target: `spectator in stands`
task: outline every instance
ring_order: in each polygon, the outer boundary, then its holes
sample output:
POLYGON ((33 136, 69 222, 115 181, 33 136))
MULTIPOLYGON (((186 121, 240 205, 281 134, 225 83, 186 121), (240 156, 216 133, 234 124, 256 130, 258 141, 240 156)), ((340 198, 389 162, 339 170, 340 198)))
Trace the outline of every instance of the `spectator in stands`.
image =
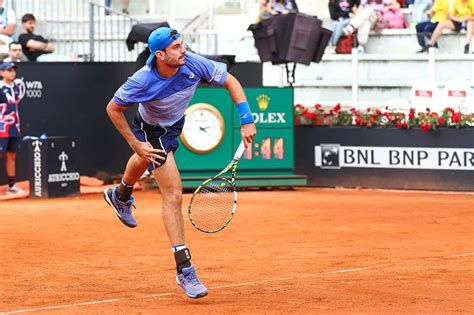
POLYGON ((2 61, 7 62, 24 62, 29 60, 24 55, 22 49, 22 47, 20 43, 16 41, 12 41, 9 45, 8 57, 2 61))
POLYGON ((384 29, 386 24, 383 15, 390 10, 396 10, 400 8, 400 4, 394 0, 361 0, 359 7, 357 8, 355 16, 351 19, 350 23, 343 29, 343 33, 347 36, 353 33, 356 29, 358 30, 357 37, 359 45, 357 49, 360 53, 365 53, 365 47, 368 41, 370 31, 380 32, 384 29))
POLYGON ((430 21, 430 17, 433 15, 430 9, 433 7, 433 0, 416 0, 411 8, 411 23, 416 27, 417 23, 428 22, 430 21))
POLYGON ((418 23, 416 26, 417 37, 419 45, 421 46, 421 50, 417 53, 423 53, 428 51, 428 46, 425 40, 425 37, 429 39, 439 23, 447 21, 449 17, 449 0, 435 0, 433 7, 427 11, 427 14, 432 17, 430 21, 418 23))
POLYGON ((9 47, 7 46, 13 41, 13 37, 15 33, 16 25, 16 16, 14 11, 3 6, 3 0, 0 0, 0 59, 7 57, 9 47))
MULTIPOLYGON (((123 4, 122 13, 127 14, 129 14, 129 0, 123 0, 122 3, 123 4)), ((110 9, 112 2, 112 0, 105 0, 105 7, 110 9)), ((109 12, 106 8, 106 15, 109 15, 109 12)))
POLYGON ((342 30, 349 24, 350 20, 355 14, 357 8, 360 4, 360 0, 330 0, 328 4, 330 15, 332 20, 332 24, 331 26, 333 33, 330 39, 328 47, 328 53, 335 53, 335 48, 337 45, 342 34, 342 30))
POLYGON ((34 32, 36 25, 36 17, 32 14, 26 14, 22 17, 22 21, 24 32, 19 37, 19 42, 21 43, 24 53, 27 57, 29 61, 37 61, 37 58, 41 55, 54 52, 55 46, 47 40, 41 36, 34 34, 34 32))
POLYGON ((295 0, 272 0, 272 9, 279 14, 284 14, 298 12, 298 8, 295 0))
POLYGON ((451 10, 447 21, 439 22, 434 31, 430 41, 429 47, 434 47, 438 40, 441 36, 444 29, 448 29, 456 32, 460 32, 463 27, 467 27, 466 42, 464 49, 464 53, 469 53, 470 44, 472 37, 472 30, 474 19, 474 0, 454 0, 452 4, 451 10))
POLYGON ((273 16, 278 14, 278 12, 274 11, 272 8, 272 0, 260 0, 259 3, 259 15, 257 21, 257 23, 261 21, 269 18, 273 16))

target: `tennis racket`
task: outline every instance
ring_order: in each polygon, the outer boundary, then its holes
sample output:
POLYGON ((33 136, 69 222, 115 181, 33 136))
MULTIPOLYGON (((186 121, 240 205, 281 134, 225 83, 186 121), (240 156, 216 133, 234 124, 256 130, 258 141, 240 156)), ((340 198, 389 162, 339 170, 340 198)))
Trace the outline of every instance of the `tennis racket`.
POLYGON ((195 191, 190 201, 188 211, 189 218, 193 226, 199 230, 206 233, 215 233, 225 228, 230 222, 235 214, 237 203, 237 196, 235 180, 236 171, 238 162, 242 155, 245 149, 243 142, 241 142, 231 162, 217 175, 203 182, 195 191))

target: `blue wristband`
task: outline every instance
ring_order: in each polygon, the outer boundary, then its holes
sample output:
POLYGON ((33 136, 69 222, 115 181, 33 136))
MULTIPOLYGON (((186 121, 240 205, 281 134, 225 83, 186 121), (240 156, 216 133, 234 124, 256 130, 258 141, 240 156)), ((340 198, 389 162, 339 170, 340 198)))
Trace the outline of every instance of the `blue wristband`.
POLYGON ((250 110, 249 104, 246 102, 242 102, 236 105, 239 112, 240 119, 241 125, 246 124, 254 123, 254 122, 251 111, 250 110))

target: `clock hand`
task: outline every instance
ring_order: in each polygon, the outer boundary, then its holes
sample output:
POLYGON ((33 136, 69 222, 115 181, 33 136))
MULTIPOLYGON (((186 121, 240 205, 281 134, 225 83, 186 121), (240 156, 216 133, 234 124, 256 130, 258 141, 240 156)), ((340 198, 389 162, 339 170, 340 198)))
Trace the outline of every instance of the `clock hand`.
POLYGON ((207 130, 209 127, 201 127, 200 125, 199 130, 205 132, 203 133, 209 134, 207 130))

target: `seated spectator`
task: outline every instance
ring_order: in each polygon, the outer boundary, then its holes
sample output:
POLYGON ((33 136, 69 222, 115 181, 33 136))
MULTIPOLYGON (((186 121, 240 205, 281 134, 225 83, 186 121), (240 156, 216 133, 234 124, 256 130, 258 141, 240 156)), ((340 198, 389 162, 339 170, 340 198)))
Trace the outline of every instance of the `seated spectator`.
POLYGON ((291 13, 298 12, 298 8, 296 3, 295 0, 272 0, 272 9, 279 14, 286 14, 291 13))
POLYGON ((21 43, 24 53, 30 61, 36 61, 38 57, 44 54, 50 53, 54 51, 55 49, 54 45, 47 40, 41 36, 33 33, 35 29, 36 23, 36 19, 33 14, 26 14, 22 17, 22 21, 24 32, 19 37, 19 42, 21 43))
POLYGON ((269 18, 273 16, 278 14, 278 12, 274 11, 272 8, 272 0, 260 0, 259 3, 259 15, 257 21, 257 23, 261 21, 269 18))
MULTIPOLYGON (((129 0, 123 0, 122 3, 123 4, 122 13, 127 14, 129 14, 129 0)), ((110 14, 110 10, 107 10, 111 8, 112 0, 105 0, 105 8, 106 6, 105 14, 108 15, 110 14)), ((149 9, 148 8, 147 13, 149 13, 149 9)))
POLYGON ((0 59, 7 57, 9 48, 8 45, 13 41, 13 37, 15 33, 16 25, 16 16, 14 11, 3 6, 3 0, 0 0, 0 59))
POLYGON ((472 40, 472 29, 474 21, 474 1, 466 0, 454 0, 451 9, 448 21, 439 22, 434 31, 431 37, 429 47, 435 47, 438 40, 441 36, 444 29, 448 29, 459 33, 463 27, 467 27, 466 42, 464 49, 464 53, 469 53, 471 38, 472 40))
POLYGON ((330 14, 332 22, 331 28, 333 32, 329 42, 328 49, 328 53, 335 53, 335 48, 337 45, 342 34, 342 30, 349 24, 350 18, 354 16, 356 9, 360 4, 360 0, 330 0, 328 4, 330 14))
POLYGON ((368 41, 370 32, 372 30, 376 32, 380 32, 386 27, 386 22, 383 15, 390 10, 396 10, 400 8, 400 4, 394 0, 361 0, 359 7, 357 8, 355 16, 351 19, 350 23, 343 29, 343 33, 347 36, 353 33, 356 29, 358 30, 357 37, 359 45, 357 49, 360 53, 365 53, 365 47, 368 41))
POLYGON ((3 60, 5 62, 24 62, 29 60, 25 57, 23 53, 21 44, 18 42, 14 41, 9 44, 9 46, 8 57, 3 60))
POLYGON ((427 14, 432 17, 430 21, 418 23, 416 26, 417 38, 418 42, 422 49, 417 53, 423 53, 428 51, 428 46, 424 38, 431 38, 433 31, 437 28, 438 23, 447 21, 449 17, 449 0, 435 0, 433 7, 427 11, 427 14))
POLYGON ((432 16, 431 8, 433 7, 433 0, 415 0, 415 1, 411 9, 411 23, 413 23, 413 25, 424 22, 429 22, 430 20, 430 16, 432 16))

